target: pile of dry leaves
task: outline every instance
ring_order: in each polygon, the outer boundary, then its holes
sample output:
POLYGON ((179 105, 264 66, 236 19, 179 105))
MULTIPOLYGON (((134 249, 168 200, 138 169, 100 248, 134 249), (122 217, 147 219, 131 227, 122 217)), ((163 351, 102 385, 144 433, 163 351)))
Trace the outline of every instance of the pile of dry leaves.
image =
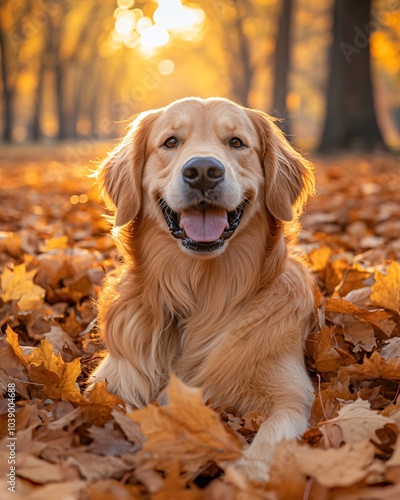
POLYGON ((57 498, 108 499, 118 498, 187 499, 256 498, 264 499, 400 499, 400 345, 400 203, 400 161, 392 156, 318 159, 318 196, 309 205, 300 239, 316 279, 315 291, 317 327, 306 342, 307 364, 316 389, 309 429, 300 442, 288 442, 278 445, 268 484, 250 485, 232 466, 266 417, 255 413, 239 415, 228 409, 219 416, 204 405, 200 393, 172 377, 169 388, 169 404, 165 407, 152 406, 126 414, 122 400, 110 394, 100 382, 88 396, 84 394, 85 379, 103 354, 96 327, 96 297, 104 275, 114 267, 115 254, 96 191, 85 167, 66 163, 64 152, 26 151, 2 161, 0 232, 0 324, 3 334, 0 339, 0 498, 41 500, 57 498), (14 409, 16 417, 15 434, 13 425, 14 409), (16 481, 16 493, 10 491, 16 481))

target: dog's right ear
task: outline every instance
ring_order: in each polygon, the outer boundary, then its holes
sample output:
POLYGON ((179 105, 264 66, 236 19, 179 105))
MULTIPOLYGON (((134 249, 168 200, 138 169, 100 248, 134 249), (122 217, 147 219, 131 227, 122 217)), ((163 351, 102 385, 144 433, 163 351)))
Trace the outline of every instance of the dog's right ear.
POLYGON ((114 221, 114 226, 122 226, 135 219, 140 212, 142 200, 142 191, 141 186, 143 169, 147 159, 146 154, 146 148, 149 131, 159 112, 141 113, 130 126, 129 131, 121 142, 108 156, 102 163, 97 171, 96 176, 103 197, 106 203, 107 208, 114 212, 115 216, 114 221))

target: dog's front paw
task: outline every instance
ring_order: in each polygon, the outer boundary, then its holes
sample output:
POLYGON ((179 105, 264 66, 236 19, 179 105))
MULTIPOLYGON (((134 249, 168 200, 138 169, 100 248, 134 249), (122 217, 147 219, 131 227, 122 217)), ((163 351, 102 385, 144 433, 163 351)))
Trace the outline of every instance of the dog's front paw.
POLYGON ((251 447, 245 451, 242 458, 236 462, 235 467, 239 472, 242 475, 247 479, 254 483, 265 483, 269 481, 269 476, 270 462, 269 457, 264 457, 257 453, 254 453, 251 447))

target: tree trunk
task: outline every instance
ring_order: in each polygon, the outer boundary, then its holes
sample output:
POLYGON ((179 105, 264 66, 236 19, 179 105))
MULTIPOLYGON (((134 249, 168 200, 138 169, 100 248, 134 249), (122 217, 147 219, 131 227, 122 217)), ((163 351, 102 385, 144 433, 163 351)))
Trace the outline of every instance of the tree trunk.
POLYGON ((58 123, 58 139, 63 140, 68 137, 67 126, 67 120, 65 111, 64 96, 64 88, 65 74, 62 62, 57 62, 55 69, 55 85, 56 103, 58 123))
MULTIPOLYGON (((241 74, 240 83, 239 85, 234 85, 240 102, 244 106, 249 107, 249 96, 253 75, 253 69, 251 64, 248 44, 248 40, 245 34, 243 25, 244 17, 241 7, 237 6, 237 17, 235 22, 235 26, 237 34, 240 53, 241 74)), ((234 64, 238 62, 235 61, 234 64)))
POLYGON ((277 124, 286 134, 289 132, 289 117, 286 103, 288 92, 288 78, 290 66, 291 27, 291 23, 293 0, 282 0, 282 9, 278 29, 276 40, 274 71, 274 83, 273 88, 272 111, 273 115, 281 119, 277 124))
POLYGON ((327 92, 327 109, 323 133, 319 151, 324 152, 333 150, 354 149, 372 150, 376 147, 386 147, 376 120, 370 66, 370 55, 371 9, 371 0, 335 0, 333 18, 333 41, 330 53, 330 73, 327 92))
POLYGON ((3 140, 6 142, 12 142, 13 115, 12 111, 13 99, 13 89, 10 83, 7 62, 7 54, 5 44, 5 39, 1 23, 1 15, 0 18, 0 48, 1 62, 2 84, 3 108, 3 140))
POLYGON ((46 70, 45 61, 47 54, 43 55, 39 62, 39 67, 37 79, 37 83, 35 91, 34 102, 34 107, 32 121, 31 132, 31 136, 33 141, 40 141, 42 134, 41 123, 41 119, 43 100, 43 89, 45 72, 46 70))

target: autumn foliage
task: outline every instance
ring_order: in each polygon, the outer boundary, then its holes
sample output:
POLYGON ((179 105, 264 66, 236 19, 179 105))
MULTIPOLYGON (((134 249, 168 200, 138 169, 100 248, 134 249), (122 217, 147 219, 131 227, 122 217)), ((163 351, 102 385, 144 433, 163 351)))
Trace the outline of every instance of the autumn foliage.
POLYGON ((169 403, 162 408, 155 404, 132 412, 100 382, 89 394, 85 393, 85 379, 103 355, 104 348, 97 330, 95 301, 104 275, 114 269, 117 258, 95 189, 85 167, 66 165, 64 155, 52 155, 41 161, 21 153, 2 165, 0 225, 0 322, 3 334, 0 340, 0 498, 52 499, 61 497, 94 499, 133 498, 175 499, 198 498, 322 499, 397 498, 400 494, 400 341, 400 206, 398 202, 400 171, 398 159, 388 156, 317 159, 318 195, 308 206, 299 240, 315 279, 315 326, 305 345, 307 365, 316 390, 309 428, 300 442, 284 442, 277 447, 268 484, 250 484, 234 467, 267 415, 252 413, 240 415, 231 407, 218 414, 203 404, 200 389, 189 388, 173 376, 168 389, 169 403), (14 383, 17 397, 17 493, 9 493, 4 479, 9 467, 7 463, 7 388, 14 383))

